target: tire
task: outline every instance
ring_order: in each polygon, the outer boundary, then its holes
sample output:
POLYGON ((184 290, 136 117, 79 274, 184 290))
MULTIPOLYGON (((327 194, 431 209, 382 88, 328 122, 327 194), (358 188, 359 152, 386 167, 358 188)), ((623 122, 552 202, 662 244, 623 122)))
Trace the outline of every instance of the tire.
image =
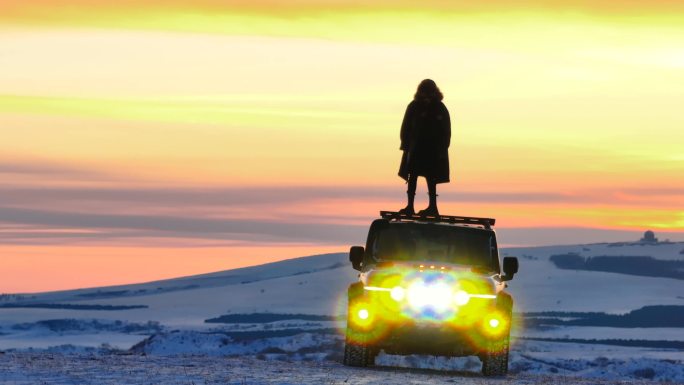
POLYGON ((358 367, 365 367, 374 365, 377 353, 374 347, 368 343, 369 338, 367 332, 353 328, 351 313, 352 305, 360 298, 364 295, 363 283, 358 282, 349 286, 348 291, 348 308, 347 325, 344 354, 343 359, 343 364, 347 366, 358 367))
POLYGON ((482 374, 487 377, 494 376, 505 376, 508 371, 509 345, 509 336, 507 335, 502 340, 490 342, 488 348, 484 353, 482 357, 482 374))
MULTIPOLYGON (((358 367, 365 367, 374 365, 376 356, 377 354, 373 348, 366 341, 351 341, 348 337, 345 342, 345 346, 343 364, 347 366, 358 367)), ((348 334, 351 332, 348 329, 348 334)))
MULTIPOLYGON (((509 348, 510 342, 510 324, 508 329, 505 333, 503 337, 499 340, 489 342, 486 351, 481 355, 482 365, 482 374, 487 377, 494 376, 505 376, 508 371, 509 348)), ((501 292, 497 297, 497 307, 502 313, 506 314, 508 319, 512 319, 513 298, 505 292, 501 292)))

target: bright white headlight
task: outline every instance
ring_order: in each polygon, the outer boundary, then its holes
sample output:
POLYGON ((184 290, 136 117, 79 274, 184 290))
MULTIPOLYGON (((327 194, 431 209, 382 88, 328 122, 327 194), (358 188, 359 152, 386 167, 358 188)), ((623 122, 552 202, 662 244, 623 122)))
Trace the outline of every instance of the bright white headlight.
POLYGON ((447 284, 441 283, 430 287, 430 304, 439 310, 444 310, 448 309, 451 303, 452 290, 447 284))
POLYGON ((460 290, 455 293, 453 297, 454 301, 458 306, 462 306, 467 304, 468 303, 470 299, 470 295, 466 292, 462 290, 460 290))
POLYGON ((408 288, 407 297, 410 306, 417 309, 427 307, 429 306, 441 311, 448 309, 450 307, 452 299, 452 291, 448 284, 442 283, 427 285, 422 282, 416 282, 408 288))
POLYGON ((417 282, 408 287, 407 298, 410 306, 414 308, 421 308, 426 305, 427 296, 427 292, 426 287, 422 282, 417 282))
POLYGON ((390 292, 390 294, 391 298, 398 302, 403 300, 405 297, 405 290, 401 287, 398 286, 393 288, 390 292))

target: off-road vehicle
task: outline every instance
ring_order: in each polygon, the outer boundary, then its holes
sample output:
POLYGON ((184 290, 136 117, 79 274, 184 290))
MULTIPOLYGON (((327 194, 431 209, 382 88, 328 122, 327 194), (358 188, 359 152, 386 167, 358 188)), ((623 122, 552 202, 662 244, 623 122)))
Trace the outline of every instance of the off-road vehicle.
POLYGON ((449 216, 425 217, 382 211, 381 218, 371 223, 365 247, 355 246, 350 249, 350 260, 354 269, 360 271, 358 282, 351 284, 348 290, 348 313, 344 361, 345 365, 362 367, 373 365, 379 352, 402 355, 417 354, 446 356, 450 357, 476 355, 482 360, 482 373, 486 376, 499 376, 507 374, 510 329, 513 299, 504 289, 518 270, 518 260, 514 257, 504 257, 501 269, 495 233, 492 228, 495 219, 449 216))

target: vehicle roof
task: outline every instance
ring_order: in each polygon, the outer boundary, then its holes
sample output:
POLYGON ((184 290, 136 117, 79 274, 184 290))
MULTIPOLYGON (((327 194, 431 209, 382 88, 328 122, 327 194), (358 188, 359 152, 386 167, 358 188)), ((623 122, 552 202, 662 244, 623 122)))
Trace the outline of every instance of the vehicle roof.
POLYGON ((433 223, 456 224, 476 226, 481 226, 482 228, 489 229, 495 225, 496 220, 493 218, 469 217, 465 216, 441 215, 436 215, 432 216, 413 214, 408 214, 400 212, 384 211, 380 211, 381 218, 388 221, 405 222, 428 222, 433 223))
POLYGON ((495 231, 493 229, 475 225, 470 225, 454 223, 435 222, 413 221, 389 221, 389 224, 393 226, 410 226, 415 225, 438 226, 442 227, 463 229, 467 231, 488 232, 492 233, 495 231))

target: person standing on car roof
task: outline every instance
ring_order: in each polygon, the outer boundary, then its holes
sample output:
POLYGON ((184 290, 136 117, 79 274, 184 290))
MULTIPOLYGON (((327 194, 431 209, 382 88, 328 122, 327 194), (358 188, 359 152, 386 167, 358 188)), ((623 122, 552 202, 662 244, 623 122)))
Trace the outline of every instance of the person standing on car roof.
POLYGON ((398 175, 408 183, 407 198, 408 202, 406 207, 400 210, 401 214, 414 215, 414 200, 418 176, 425 177, 428 186, 429 206, 417 214, 424 216, 438 216, 436 184, 449 182, 449 168, 448 149, 450 144, 451 130, 450 116, 446 106, 442 103, 443 95, 433 80, 425 79, 419 84, 413 100, 409 103, 404 116, 400 132, 402 157, 398 175))

